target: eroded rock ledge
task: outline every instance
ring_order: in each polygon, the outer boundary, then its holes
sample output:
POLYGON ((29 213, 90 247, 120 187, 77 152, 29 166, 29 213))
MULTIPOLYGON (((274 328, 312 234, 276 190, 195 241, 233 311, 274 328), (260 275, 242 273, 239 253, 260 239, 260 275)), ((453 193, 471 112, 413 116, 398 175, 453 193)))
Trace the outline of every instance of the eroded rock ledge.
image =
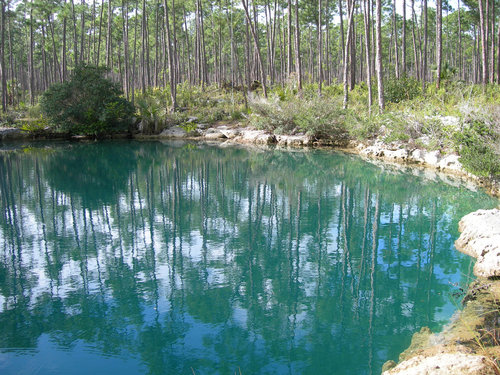
POLYGON ((463 217, 459 223, 459 228, 461 235, 455 243, 456 248, 460 251, 477 259, 474 269, 474 274, 479 277, 489 278, 500 276, 500 209, 494 209, 492 210, 479 210, 463 217))
MULTIPOLYGON (((279 147, 290 147, 331 146, 339 148, 345 151, 355 153, 367 158, 406 165, 418 166, 465 178, 488 189, 492 195, 500 196, 500 183, 489 180, 482 180, 464 170, 457 154, 453 153, 444 153, 438 150, 429 151, 421 148, 417 148, 401 143, 395 143, 387 144, 380 140, 369 141, 324 139, 316 140, 305 134, 285 135, 278 135, 251 127, 242 127, 237 124, 221 124, 210 127, 205 124, 198 124, 197 128, 188 133, 184 128, 178 126, 166 129, 158 136, 152 138, 177 138, 234 143, 264 145, 275 145, 279 147)), ((138 135, 137 138, 149 138, 149 136, 138 135)))
POLYGON ((411 346, 400 355, 400 364, 389 361, 384 365, 383 375, 409 375, 426 374, 430 375, 459 374, 487 375, 500 373, 500 304, 500 251, 500 209, 479 210, 463 217, 459 224, 460 236, 455 244, 458 250, 478 259, 473 272, 479 278, 471 284, 464 300, 464 309, 458 312, 449 325, 436 335, 424 328, 413 336, 411 346))

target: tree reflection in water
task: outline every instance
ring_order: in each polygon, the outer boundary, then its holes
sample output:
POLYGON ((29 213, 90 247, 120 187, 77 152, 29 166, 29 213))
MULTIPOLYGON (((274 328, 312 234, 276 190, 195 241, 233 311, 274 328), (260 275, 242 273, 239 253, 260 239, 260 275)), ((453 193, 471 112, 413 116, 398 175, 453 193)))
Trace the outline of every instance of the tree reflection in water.
MULTIPOLYGON (((92 350, 104 372, 117 370, 110 358, 124 358, 137 364, 127 369, 137 373, 137 366, 152 374, 170 373, 233 374, 240 368, 243 374, 270 373, 350 374, 377 373, 385 359, 394 358, 408 345, 411 334, 422 326, 437 328, 453 314, 450 282, 466 282, 470 271, 470 259, 452 250, 459 218, 472 209, 494 207, 496 201, 484 195, 369 164, 356 157, 326 151, 265 151, 169 143, 108 142, 92 144, 40 145, 0 154, 0 188, 2 211, 0 222, 0 342, 3 359, 0 370, 13 373, 16 358, 33 355, 25 349, 41 350, 42 337, 49 337, 54 358, 51 369, 66 370, 57 353, 92 350)), ((50 373, 50 368, 40 365, 39 373, 50 373)))

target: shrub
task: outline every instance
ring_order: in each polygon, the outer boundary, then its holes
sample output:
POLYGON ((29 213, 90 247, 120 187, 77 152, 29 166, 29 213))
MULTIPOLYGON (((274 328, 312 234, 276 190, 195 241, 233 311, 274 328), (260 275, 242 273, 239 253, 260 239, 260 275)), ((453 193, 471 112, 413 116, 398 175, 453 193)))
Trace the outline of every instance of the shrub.
POLYGON ((421 83, 414 78, 410 77, 404 77, 399 79, 392 78, 387 80, 384 87, 384 95, 387 102, 399 103, 404 100, 411 100, 421 94, 421 83))
POLYGON ((276 97, 268 100, 262 99, 255 99, 251 100, 250 105, 252 110, 251 123, 257 127, 263 129, 279 134, 294 134, 300 132, 304 133, 314 138, 321 139, 329 138, 337 142, 341 143, 347 140, 348 136, 348 132, 345 125, 344 112, 339 102, 316 97, 308 100, 300 97, 296 97, 286 102, 282 102, 276 97))
POLYGON ((126 129, 134 112, 132 104, 122 97, 119 85, 104 77, 107 69, 93 66, 83 65, 75 68, 70 80, 66 82, 53 85, 42 95, 40 102, 41 110, 58 130, 66 131, 72 134, 81 134, 97 136, 126 129))
POLYGON ((500 134, 496 131, 492 125, 484 121, 474 120, 463 127, 462 132, 455 133, 455 140, 459 153, 461 162, 465 169, 470 172, 479 176, 486 177, 500 177, 500 157, 498 147, 498 143, 500 139, 500 134))

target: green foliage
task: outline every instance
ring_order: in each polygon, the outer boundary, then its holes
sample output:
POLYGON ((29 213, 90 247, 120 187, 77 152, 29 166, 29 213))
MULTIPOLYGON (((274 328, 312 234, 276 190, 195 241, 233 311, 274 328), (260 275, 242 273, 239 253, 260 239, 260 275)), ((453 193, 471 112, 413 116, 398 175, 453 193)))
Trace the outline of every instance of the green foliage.
POLYGON ((345 114, 340 102, 317 97, 308 100, 298 96, 286 102, 281 102, 277 96, 269 100, 259 99, 255 99, 250 102, 252 113, 250 120, 252 124, 259 128, 268 130, 278 134, 287 134, 304 133, 312 137, 319 139, 331 139, 340 143, 345 142, 348 138, 348 132, 345 123, 345 114))
POLYGON ((411 77, 404 77, 399 79, 393 78, 387 80, 384 85, 384 95, 387 102, 399 103, 404 100, 411 100, 421 94, 421 83, 415 79, 411 77))
POLYGON ((25 121, 22 121, 21 124, 20 129, 29 134, 35 136, 33 135, 38 135, 43 134, 50 125, 46 118, 44 118, 41 114, 38 118, 34 119, 29 119, 25 121))
POLYGON ((132 104, 122 97, 119 85, 104 77, 107 69, 99 67, 83 65, 75 69, 70 80, 66 82, 52 85, 42 96, 40 102, 41 109, 57 130, 65 131, 71 134, 81 134, 97 136, 127 129, 134 111, 132 104))
POLYGON ((145 94, 140 94, 135 102, 139 117, 140 117, 142 126, 142 132, 148 134, 155 133, 161 130, 164 126, 167 120, 167 108, 165 91, 154 88, 147 90, 145 94))
POLYGON ((462 131, 455 134, 455 139, 460 156, 460 160, 466 170, 479 176, 488 177, 500 177, 500 155, 499 148, 500 134, 496 131, 492 125, 480 120, 475 120, 465 125, 462 131))

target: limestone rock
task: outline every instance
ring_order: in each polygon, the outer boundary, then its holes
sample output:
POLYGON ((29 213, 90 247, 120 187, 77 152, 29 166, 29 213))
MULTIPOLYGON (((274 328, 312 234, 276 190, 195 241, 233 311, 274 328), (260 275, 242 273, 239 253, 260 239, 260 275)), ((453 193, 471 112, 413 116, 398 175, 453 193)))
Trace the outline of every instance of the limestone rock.
POLYGON ((424 374, 429 375, 494 375, 495 371, 486 357, 478 355, 459 353, 442 353, 432 356, 418 355, 407 360, 390 370, 383 372, 383 375, 420 375, 424 374))
POLYGON ((443 170, 453 171, 458 172, 462 172, 463 170, 462 165, 459 160, 459 156, 455 154, 450 154, 441 159, 438 164, 438 167, 443 170))
POLYGON ((233 139, 239 135, 240 135, 240 130, 236 128, 230 128, 226 126, 223 126, 218 128, 222 134, 224 134, 226 138, 231 139, 233 139))
POLYGON ((464 253, 477 258, 477 261, 474 267, 474 275, 481 277, 495 277, 500 276, 500 209, 493 209, 491 210, 479 210, 463 217, 459 223, 459 231, 462 233, 455 243, 456 248, 460 251, 464 253))
POLYGON ((172 138, 183 138, 187 136, 187 132, 182 128, 178 126, 168 128, 162 131, 160 135, 161 137, 172 138))
POLYGON ((0 138, 1 140, 8 139, 14 139, 23 138, 26 136, 20 129, 16 128, 0 128, 0 138))
POLYGON ((372 145, 374 146, 370 146, 362 150, 361 153, 362 154, 369 156, 381 157, 384 156, 384 150, 381 146, 377 145, 372 145))
POLYGON ((243 129, 241 132, 242 141, 246 143, 265 144, 270 144, 275 142, 275 136, 264 131, 260 130, 255 130, 243 129))
POLYGON ((386 159, 395 160, 407 160, 408 156, 408 151, 405 149, 399 149, 395 150, 385 150, 384 152, 384 156, 386 159))
POLYGON ((204 133, 204 137, 207 139, 223 139, 228 138, 217 128, 210 128, 204 133))
POLYGON ((283 146, 300 146, 309 145, 311 141, 309 137, 305 135, 277 135, 276 138, 278 145, 283 146))

